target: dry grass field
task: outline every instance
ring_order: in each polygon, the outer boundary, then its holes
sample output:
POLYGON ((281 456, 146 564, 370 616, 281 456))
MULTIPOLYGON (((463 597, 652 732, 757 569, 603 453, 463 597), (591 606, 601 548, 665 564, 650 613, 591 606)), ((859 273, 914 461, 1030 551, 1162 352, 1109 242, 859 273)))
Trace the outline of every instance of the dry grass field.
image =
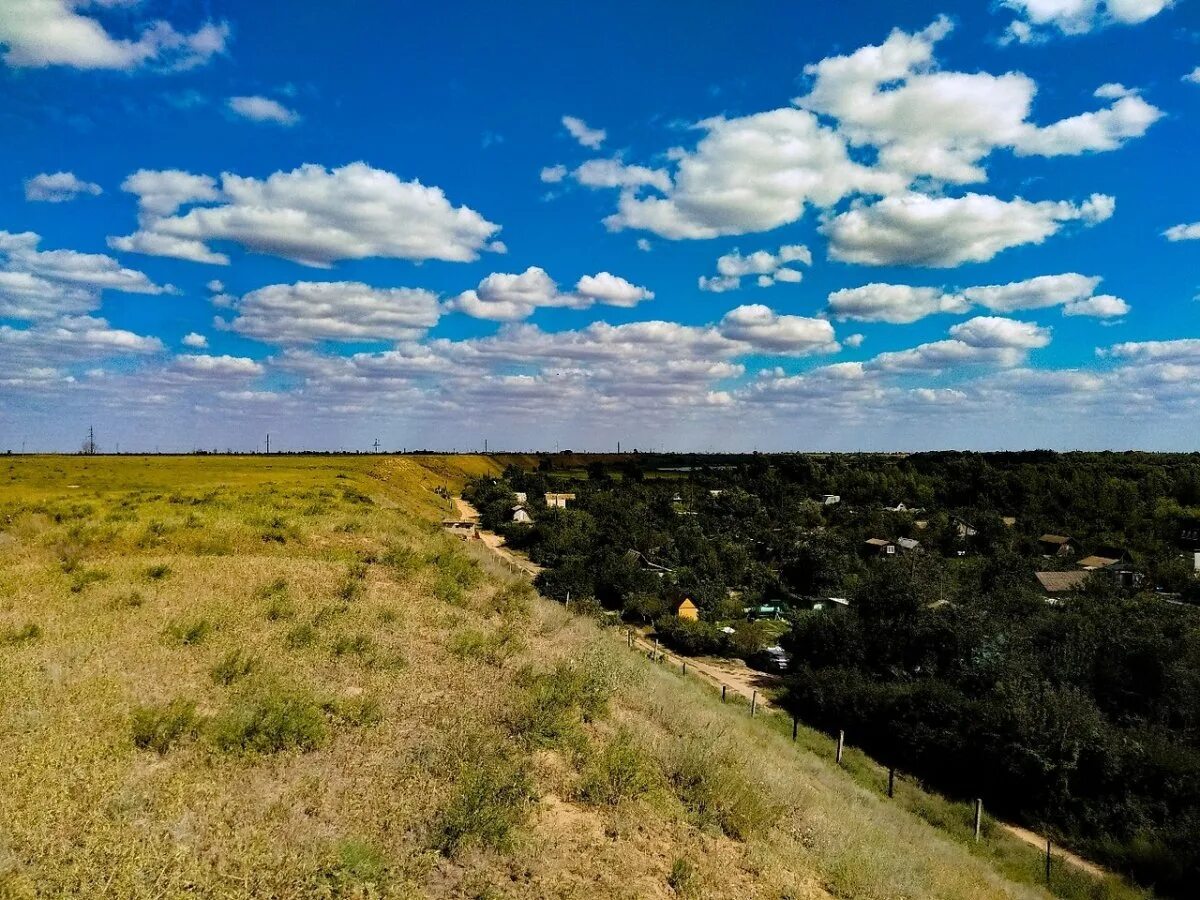
POLYGON ((1040 888, 1007 880, 993 863, 745 714, 744 707, 715 703, 710 691, 627 651, 619 637, 536 597, 528 584, 503 572, 484 548, 444 536, 436 524, 447 504, 434 490, 495 466, 482 457, 45 458, 0 461, 0 897, 226 898, 267 897, 973 898, 1047 896, 1040 888))

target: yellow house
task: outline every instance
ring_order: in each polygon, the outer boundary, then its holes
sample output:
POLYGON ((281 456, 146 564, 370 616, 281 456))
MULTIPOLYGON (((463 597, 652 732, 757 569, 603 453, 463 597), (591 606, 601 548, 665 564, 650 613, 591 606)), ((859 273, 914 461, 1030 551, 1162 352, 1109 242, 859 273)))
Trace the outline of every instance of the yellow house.
POLYGON ((694 621, 699 621, 699 611, 696 605, 689 599, 684 599, 677 608, 677 618, 694 621))

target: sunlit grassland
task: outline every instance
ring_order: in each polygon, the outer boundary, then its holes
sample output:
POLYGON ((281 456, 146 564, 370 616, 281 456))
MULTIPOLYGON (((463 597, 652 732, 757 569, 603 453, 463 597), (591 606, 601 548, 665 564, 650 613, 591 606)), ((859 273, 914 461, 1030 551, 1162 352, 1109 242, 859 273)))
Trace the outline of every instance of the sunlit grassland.
POLYGON ((719 706, 705 689, 643 660, 593 623, 544 601, 499 569, 483 548, 439 533, 448 502, 434 491, 499 467, 483 457, 44 457, 0 460, 0 896, 153 897, 1032 897, 1041 891, 1013 884, 953 840, 747 717, 740 706, 719 706))

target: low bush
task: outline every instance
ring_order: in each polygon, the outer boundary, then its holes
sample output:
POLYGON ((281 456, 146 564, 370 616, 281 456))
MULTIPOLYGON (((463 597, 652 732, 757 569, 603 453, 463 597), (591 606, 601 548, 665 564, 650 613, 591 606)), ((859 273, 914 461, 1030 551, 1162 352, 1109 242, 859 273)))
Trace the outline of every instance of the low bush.
POLYGON ((182 645, 193 645, 201 643, 214 629, 214 625, 206 618, 176 622, 167 627, 167 636, 174 641, 182 645))
POLYGON ((258 668, 259 662, 257 658, 236 648, 227 653, 211 672, 214 681, 220 684, 228 685, 251 674, 258 668))
POLYGON ((746 775, 744 762, 727 749, 720 748, 713 741, 698 738, 684 740, 667 762, 668 780, 692 820, 701 827, 716 826, 733 839, 744 840, 767 829, 777 817, 781 809, 768 797, 765 788, 752 782, 746 775))
POLYGON ((421 568, 422 562, 420 555, 408 545, 390 544, 380 558, 381 563, 391 568, 395 573, 406 576, 415 572, 421 568))
POLYGON ((194 735, 199 725, 194 702, 177 699, 164 704, 140 706, 134 710, 131 725, 131 734, 135 746, 164 754, 182 739, 194 735))
POLYGON ((655 764, 627 730, 621 729, 597 752, 588 760, 582 772, 578 790, 580 798, 587 802, 600 805, 613 805, 640 796, 650 790, 654 783, 656 774, 655 764))
POLYGON ((169 565, 160 563, 152 565, 147 568, 145 573, 147 578, 154 581, 161 580, 167 577, 172 571, 169 565))
POLYGON ((431 845, 448 857, 473 846, 503 849, 509 845, 512 831, 524 821, 530 804, 535 797, 534 784, 528 761, 524 756, 507 752, 495 742, 473 741, 468 743, 460 762, 453 794, 438 816, 432 830, 431 845))
POLYGON ((369 636, 361 633, 339 635, 333 640, 332 651, 335 656, 354 655, 362 657, 369 657, 376 651, 375 641, 369 636))
POLYGON ((674 860, 667 878, 668 886, 677 894, 682 897, 688 896, 698 889, 700 880, 695 865, 683 856, 674 860))
POLYGON ((490 633, 479 629, 467 629, 455 635, 451 640, 449 647, 452 653, 461 658, 477 660, 493 665, 501 665, 512 656, 520 651, 523 644, 520 634, 514 627, 506 623, 490 633))
POLYGON ((73 593, 80 593, 86 589, 90 585, 108 580, 110 576, 107 572, 99 569, 87 568, 78 568, 73 573, 70 585, 70 591, 73 593))
POLYGON ((312 645, 317 639, 318 633, 315 627, 308 623, 302 623, 295 626, 287 632, 284 639, 286 646, 292 649, 300 649, 312 645))
POLYGON ((0 646, 13 646, 38 640, 42 635, 41 627, 33 623, 28 623, 21 627, 7 626, 0 628, 0 646))
POLYGON ((605 653, 595 653, 581 659, 562 659, 552 671, 544 673, 523 672, 518 679, 523 689, 509 717, 509 724, 513 733, 530 747, 580 746, 580 723, 598 719, 605 713, 609 699, 618 687, 620 672, 611 656, 605 653))
POLYGON ((355 839, 342 840, 336 847, 334 858, 319 869, 316 877, 321 886, 312 892, 313 896, 340 898, 371 898, 380 896, 388 877, 388 867, 386 859, 378 849, 363 841, 355 839))
POLYGON ((363 695, 353 697, 349 697, 328 702, 325 706, 326 711, 345 724, 357 727, 373 726, 382 721, 383 717, 382 707, 376 698, 363 695))
POLYGON ((209 735, 215 747, 223 752, 267 754, 288 750, 309 751, 321 746, 328 738, 328 727, 321 707, 308 693, 298 688, 272 682, 250 686, 231 706, 217 716, 210 724, 209 735))

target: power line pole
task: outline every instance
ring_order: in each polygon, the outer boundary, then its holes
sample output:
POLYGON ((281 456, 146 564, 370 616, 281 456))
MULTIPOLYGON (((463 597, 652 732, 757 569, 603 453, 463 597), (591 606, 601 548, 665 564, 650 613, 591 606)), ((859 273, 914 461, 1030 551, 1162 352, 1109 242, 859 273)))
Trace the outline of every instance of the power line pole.
POLYGON ((266 448, 265 450, 266 454, 270 455, 270 435, 268 432, 266 435, 266 448))
POLYGON ((376 438, 373 445, 374 451, 377 455, 380 451, 380 442, 378 438, 376 438))

